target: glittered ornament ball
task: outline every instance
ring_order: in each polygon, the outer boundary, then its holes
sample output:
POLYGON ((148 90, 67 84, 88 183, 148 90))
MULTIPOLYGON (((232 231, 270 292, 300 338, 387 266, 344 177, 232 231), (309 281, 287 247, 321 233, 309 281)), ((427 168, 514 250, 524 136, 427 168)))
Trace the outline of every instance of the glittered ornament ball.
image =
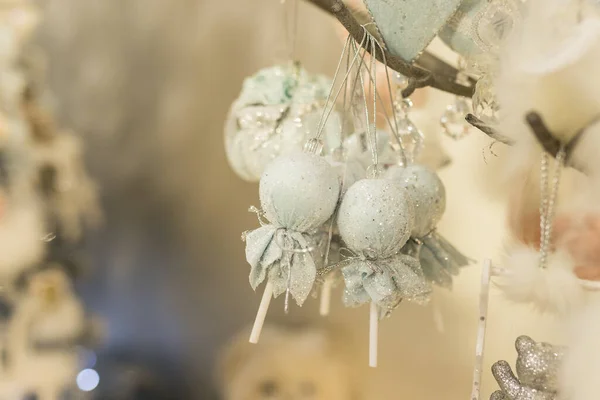
POLYGON ((345 194, 341 203, 337 220, 339 231, 345 243, 351 250, 361 253, 368 253, 375 257, 384 258, 394 255, 402 248, 409 238, 414 224, 414 210, 412 202, 404 188, 399 181, 384 179, 363 179, 352 185, 345 194))
POLYGON ((403 188, 405 188, 413 202, 415 215, 415 222, 411 236, 416 237, 422 237, 434 230, 437 224, 443 215, 446 204, 445 189, 443 183, 435 172, 426 167, 419 165, 411 165, 406 167, 394 166, 387 171, 386 177, 400 183, 403 188))
MULTIPOLYGON (((275 66, 263 69, 245 80, 240 95, 231 107, 225 126, 225 146, 228 160, 235 173, 243 179, 249 181, 258 181, 266 166, 278 156, 301 150, 305 142, 316 135, 326 101, 332 82, 325 76, 310 74, 297 64, 275 66)), ((327 149, 340 145, 340 115, 334 110, 324 124, 322 133, 327 149)))
POLYGON ((340 180, 337 172, 325 159, 312 153, 296 152, 291 154, 279 157, 269 164, 261 177, 259 190, 261 205, 266 217, 273 225, 300 232, 309 232, 315 230, 332 216, 338 201, 340 190, 340 180))

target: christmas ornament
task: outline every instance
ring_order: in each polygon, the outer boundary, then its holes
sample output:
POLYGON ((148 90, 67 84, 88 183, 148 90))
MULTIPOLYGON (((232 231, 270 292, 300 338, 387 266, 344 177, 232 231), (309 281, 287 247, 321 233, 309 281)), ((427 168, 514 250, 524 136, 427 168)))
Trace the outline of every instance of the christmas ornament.
POLYGON ((418 127, 414 124, 409 115, 410 109, 414 106, 410 98, 402 99, 400 90, 398 90, 394 106, 397 123, 397 132, 402 148, 405 160, 401 160, 408 165, 413 163, 419 156, 423 149, 424 141, 424 135, 418 127))
POLYGON ((515 169, 531 170, 531 160, 536 160, 539 153, 539 144, 524 117, 533 110, 540 115, 557 140, 567 143, 581 130, 597 118, 600 105, 600 81, 588 78, 595 75, 595 67, 600 61, 600 19, 596 13, 581 13, 580 2, 546 1, 526 1, 526 11, 520 34, 512 35, 500 56, 499 73, 494 83, 503 115, 497 129, 523 149, 505 162, 515 169))
POLYGON ((450 20, 439 33, 439 37, 450 47, 462 56, 467 57, 484 53, 497 52, 500 46, 516 25, 520 24, 521 10, 518 0, 465 0, 450 20))
POLYGON ((386 179, 364 179, 351 186, 345 194, 340 205, 337 222, 340 235, 352 254, 341 263, 346 287, 343 302, 348 306, 357 306, 371 302, 370 366, 374 367, 377 363, 377 318, 387 315, 404 299, 422 304, 427 302, 431 289, 420 268, 418 260, 398 252, 409 238, 414 225, 414 208, 406 191, 399 182, 386 179))
POLYGON ((448 22, 464 0, 410 0, 398 2, 392 2, 381 0, 364 0, 382 37, 386 47, 391 53, 400 57, 407 62, 413 62, 430 43, 443 26, 448 22))
POLYGON ((403 252, 420 260, 423 273, 428 280, 441 286, 450 287, 452 283, 452 276, 458 274, 459 268, 469 264, 469 259, 463 255, 441 235, 436 232, 436 227, 444 213, 446 204, 445 189, 443 184, 436 173, 423 166, 417 165, 411 165, 406 167, 396 166, 389 169, 386 173, 386 177, 400 183, 409 195, 415 211, 415 221, 411 234, 411 238, 403 248, 403 252))
POLYGON ((360 399, 364 384, 362 380, 356 379, 354 349, 347 339, 332 330, 308 326, 297 327, 281 326, 268 324, 264 327, 260 343, 254 346, 248 346, 246 329, 235 336, 218 356, 219 387, 224 400, 261 400, 279 398, 322 400, 337 400, 360 399))
POLYGON ((501 389, 493 394, 490 400, 527 400, 531 399, 542 400, 554 400, 558 398, 558 380, 557 376, 564 354, 564 348, 544 343, 538 343, 526 336, 520 336, 516 341, 515 345, 518 355, 516 365, 517 377, 513 373, 509 364, 505 361, 498 361, 492 367, 492 372, 501 389))
MULTIPOLYGON (((465 121, 466 115, 471 111, 472 107, 469 100, 460 96, 455 96, 454 102, 448 105, 440 120, 441 125, 445 134, 453 139, 458 140, 463 138, 469 134, 471 125, 465 121)), ((460 70, 456 78, 456 82, 464 85, 468 85, 468 77, 464 71, 466 67, 465 61, 462 58, 459 62, 459 68, 460 70)))
POLYGON ((522 244, 515 245, 508 254, 505 263, 507 272, 502 275, 498 283, 508 297, 514 301, 519 302, 531 303, 541 311, 549 311, 563 315, 567 315, 584 302, 584 290, 573 271, 574 265, 572 258, 564 249, 552 242, 553 224, 561 173, 564 166, 565 149, 563 145, 557 156, 554 171, 550 170, 549 157, 545 152, 542 156, 540 172, 540 232, 539 249, 522 244))
POLYGON ((472 100, 473 114, 484 122, 491 125, 499 123, 499 113, 500 109, 493 86, 493 82, 492 75, 488 73, 482 76, 477 82, 472 100))
POLYGON ((45 244, 43 239, 47 232, 44 225, 43 207, 39 200, 31 183, 34 177, 34 170, 26 147, 19 136, 13 136, 14 131, 5 126, 0 128, 0 184, 0 282, 9 297, 14 296, 14 285, 16 280, 22 272, 39 262, 43 257, 45 244))
POLYGON ((25 392, 34 393, 42 400, 58 400, 65 390, 74 380, 78 370, 78 356, 76 346, 85 328, 85 316, 82 305, 73 293, 67 276, 58 269, 50 269, 33 276, 29 282, 27 294, 18 304, 9 327, 7 348, 10 362, 7 373, 25 392))
POLYGON ((88 175, 83 164, 82 144, 76 136, 69 132, 49 132, 46 140, 39 140, 35 141, 33 156, 38 168, 38 186, 43 194, 49 216, 50 228, 55 236, 60 233, 67 241, 75 242, 79 240, 85 227, 94 227, 101 221, 101 214, 97 196, 97 187, 88 175))
MULTIPOLYGON (((234 171, 243 179, 250 181, 258 181, 266 166, 278 156, 301 150, 306 141, 315 135, 332 84, 331 80, 323 76, 309 74, 298 63, 291 65, 280 65, 264 69, 245 80, 240 95, 231 108, 225 127, 225 143, 228 160, 234 171)), ((341 118, 337 112, 332 112, 322 129, 326 148, 336 148, 340 143, 341 118)))
MULTIPOLYGON (((347 163, 351 166, 356 162, 360 163, 365 171, 362 178, 366 177, 366 170, 372 163, 372 155, 369 134, 367 130, 353 133, 346 138, 343 143, 344 150, 347 155, 347 163)), ((379 163, 383 165, 391 165, 397 162, 398 155, 390 145, 391 140, 391 136, 387 131, 377 129, 377 151, 379 163)), ((371 129, 375 129, 373 126, 371 129)))
POLYGON ((269 221, 260 228, 245 234, 247 260, 251 266, 250 283, 254 290, 266 279, 268 280, 254 330, 250 341, 256 343, 271 296, 277 296, 285 292, 293 297, 299 305, 302 305, 312 288, 317 273, 317 262, 311 253, 313 249, 311 235, 332 216, 338 201, 340 190, 339 176, 326 160, 315 154, 299 152, 277 158, 268 166, 260 181, 261 214, 269 221))

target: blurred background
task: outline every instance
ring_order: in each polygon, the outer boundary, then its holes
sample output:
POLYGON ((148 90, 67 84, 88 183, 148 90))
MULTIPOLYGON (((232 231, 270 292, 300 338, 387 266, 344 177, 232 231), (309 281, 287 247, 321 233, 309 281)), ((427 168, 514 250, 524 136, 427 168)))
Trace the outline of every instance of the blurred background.
MULTIPOLYGON (((258 226, 255 215, 247 212, 250 205, 258 205, 258 186, 238 179, 227 165, 223 143, 223 125, 229 106, 238 94, 244 77, 286 58, 282 10, 279 0, 230 1, 198 0, 44 0, 44 20, 37 39, 47 55, 48 84, 54 95, 55 111, 62 125, 73 129, 84 139, 89 172, 100 186, 105 222, 102 228, 91 233, 88 240, 89 268, 79 290, 89 308, 107 320, 108 337, 96 356, 100 382, 94 396, 105 399, 219 399, 215 370, 222 348, 241 330, 253 321, 261 297, 250 289, 241 232, 258 226)), ((467 399, 471 390, 478 309, 480 265, 484 257, 498 258, 502 246, 504 215, 502 194, 493 186, 500 166, 488 149, 488 139, 475 132, 460 142, 442 139, 453 163, 439 172, 447 186, 448 208, 439 230, 475 261, 458 279, 452 292, 436 289, 433 302, 443 316, 444 332, 435 329, 433 305, 424 308, 405 303, 380 326, 380 366, 374 370, 360 369, 360 383, 366 387, 366 399, 467 399)), ((513 342, 519 334, 530 334, 537 340, 556 340, 552 321, 506 303, 494 289, 490 304, 483 398, 496 389, 488 367, 499 358, 514 362, 513 342)), ((332 20, 322 12, 300 0, 297 56, 309 71, 332 75, 342 47, 332 20)), ((338 288, 328 322, 318 316, 318 302, 310 299, 303 308, 295 307, 284 317, 282 298, 273 301, 267 321, 300 324, 333 324, 354 344, 361 367, 367 363, 368 309, 343 309, 338 288)), ((450 98, 434 93, 431 118, 439 118, 450 98)))

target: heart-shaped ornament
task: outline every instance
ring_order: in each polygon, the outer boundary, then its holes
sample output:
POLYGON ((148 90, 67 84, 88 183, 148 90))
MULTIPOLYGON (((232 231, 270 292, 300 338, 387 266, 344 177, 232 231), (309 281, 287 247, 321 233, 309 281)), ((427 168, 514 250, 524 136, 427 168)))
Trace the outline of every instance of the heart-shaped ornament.
POLYGON ((464 0, 364 0, 367 7, 384 40, 387 49, 393 54, 408 62, 414 61, 425 49, 455 13, 464 0))

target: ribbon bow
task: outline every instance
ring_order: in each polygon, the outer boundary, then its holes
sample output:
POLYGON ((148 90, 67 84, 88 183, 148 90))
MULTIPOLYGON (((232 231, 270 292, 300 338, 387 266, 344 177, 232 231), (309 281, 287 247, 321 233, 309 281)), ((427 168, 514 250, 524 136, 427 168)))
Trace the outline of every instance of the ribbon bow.
POLYGON ((245 234, 246 246, 246 258, 251 267, 249 280, 254 291, 267 277, 272 284, 274 298, 288 290, 299 306, 302 305, 310 293, 316 277, 317 271, 316 265, 311 252, 310 239, 307 234, 268 224, 245 234))
POLYGON ((419 260, 423 273, 427 280, 443 287, 450 288, 452 285, 453 277, 459 273, 460 268, 469 264, 472 261, 461 253, 441 235, 434 231, 421 238, 411 238, 403 248, 401 252, 419 260))
POLYGON ((403 298, 423 305, 428 301, 431 288, 421 270, 419 262, 415 258, 402 254, 397 254, 388 258, 379 258, 365 252, 361 254, 355 254, 342 262, 342 272, 346 286, 344 297, 344 303, 348 306, 357 306, 370 302, 376 303, 382 312, 381 316, 385 316, 399 304, 403 298))

